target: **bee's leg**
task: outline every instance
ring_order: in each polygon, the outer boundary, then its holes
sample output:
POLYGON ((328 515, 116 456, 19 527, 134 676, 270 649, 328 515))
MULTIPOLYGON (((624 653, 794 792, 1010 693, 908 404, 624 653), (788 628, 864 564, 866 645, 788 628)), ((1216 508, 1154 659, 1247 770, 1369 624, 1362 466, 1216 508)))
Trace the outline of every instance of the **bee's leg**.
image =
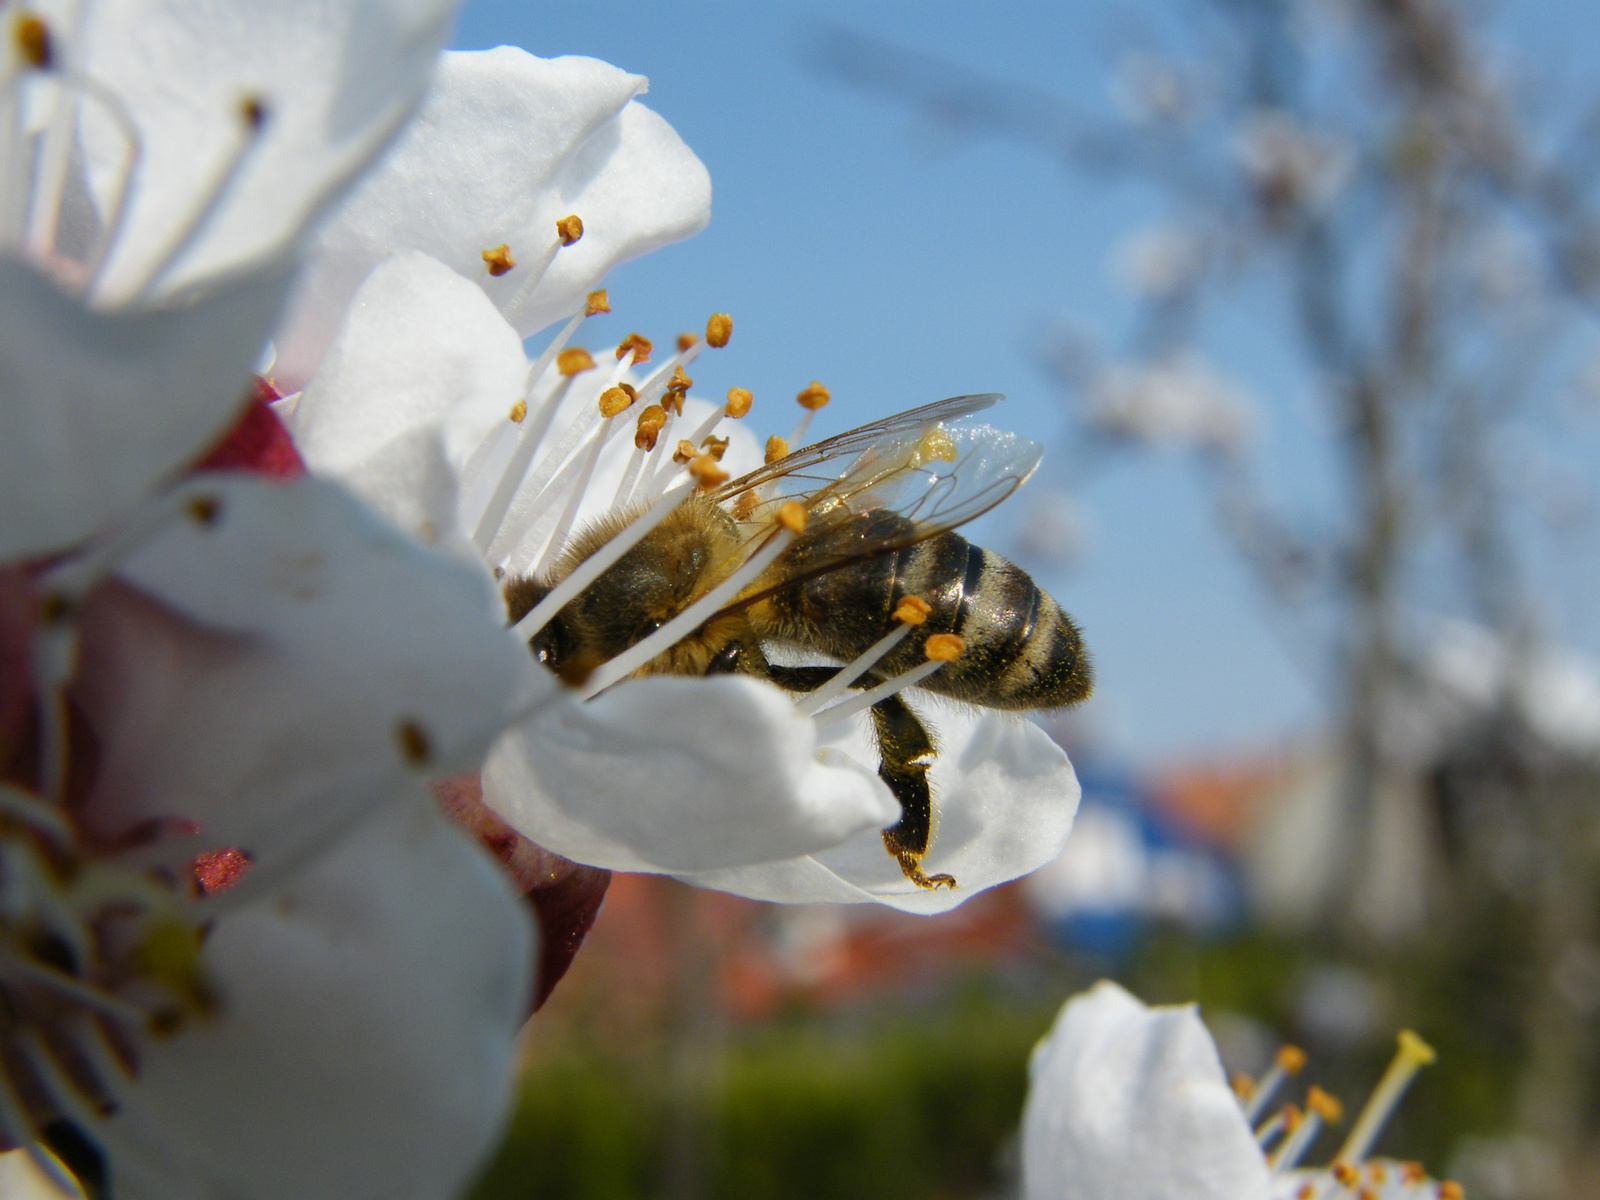
MULTIPOLYGON (((897 696, 890 696, 871 707, 880 754, 879 774, 901 805, 902 818, 883 833, 884 844, 910 881, 926 889, 955 888, 958 882, 949 874, 925 875, 919 866, 928 849, 932 831, 931 791, 926 776, 936 752, 929 733, 910 708, 897 696)), ((794 692, 811 691, 829 681, 839 669, 828 666, 767 666, 768 677, 779 686, 794 692)), ((853 686, 868 687, 879 681, 870 674, 853 686)))
POLYGON ((704 672, 705 675, 739 673, 746 666, 741 662, 745 649, 741 643, 733 640, 711 659, 704 672))
POLYGON ((895 857, 907 879, 925 889, 956 888, 956 879, 949 874, 925 875, 919 866, 929 847, 932 833, 932 802, 927 773, 937 752, 929 734, 912 710, 897 696, 890 696, 871 707, 881 758, 879 774, 902 806, 902 818, 882 834, 887 851, 895 857))

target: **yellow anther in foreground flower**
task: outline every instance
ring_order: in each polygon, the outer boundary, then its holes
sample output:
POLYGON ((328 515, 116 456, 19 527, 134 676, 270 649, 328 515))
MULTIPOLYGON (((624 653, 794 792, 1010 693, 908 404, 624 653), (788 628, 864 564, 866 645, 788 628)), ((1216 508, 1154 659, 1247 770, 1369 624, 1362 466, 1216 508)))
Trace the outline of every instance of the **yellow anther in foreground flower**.
POLYGON ((14 39, 19 56, 30 66, 41 69, 48 69, 53 63, 53 47, 49 27, 39 16, 29 14, 18 17, 14 27, 14 39))
POLYGON ((1286 1044, 1277 1051, 1275 1058, 1276 1064, 1287 1074, 1291 1076, 1297 1075, 1304 1067, 1307 1059, 1305 1052, 1296 1046, 1286 1044))
POLYGON ((1308 1111, 1316 1113, 1326 1124, 1337 1124, 1343 1119, 1343 1105, 1334 1097, 1316 1085, 1312 1085, 1308 1090, 1306 1098, 1306 1107, 1308 1111))
POLYGON ((802 407, 812 411, 818 410, 830 401, 831 395, 829 389, 819 382, 814 380, 811 384, 797 395, 796 400, 802 407))
POLYGON ((1419 1067, 1433 1064, 1437 1058, 1437 1052, 1412 1030, 1402 1029, 1397 1036, 1399 1056, 1419 1067))
POLYGON ((701 443, 701 448, 705 453, 709 454, 718 462, 722 461, 731 440, 708 435, 701 443))
POLYGON ((898 604, 892 615, 895 621, 909 625, 922 625, 931 612, 931 606, 919 597, 907 594, 898 604))
POLYGON ((598 399, 598 407, 602 417, 611 418, 623 412, 631 405, 634 397, 620 385, 608 388, 602 392, 598 399))
POLYGON ((786 441, 781 436, 773 435, 766 441, 764 463, 771 464, 787 456, 789 452, 786 441))
POLYGON ((617 345, 616 358, 620 361, 631 351, 633 355, 633 363, 638 364, 649 362, 654 343, 637 333, 631 333, 617 345))
POLYGON ((574 213, 559 219, 556 223, 557 234, 563 246, 570 246, 581 238, 584 232, 582 220, 574 213))
POLYGON ((481 251, 481 257, 491 277, 500 277, 512 270, 516 265, 515 260, 511 257, 508 244, 503 243, 499 246, 481 251))
POLYGON ((653 404, 646 407, 639 416, 635 436, 635 446, 643 450, 653 450, 658 436, 666 421, 665 411, 661 406, 653 404))
POLYGON ((946 633, 937 633, 929 636, 923 647, 928 660, 944 662, 951 661, 957 658, 964 652, 965 646, 964 640, 957 635, 946 633))
POLYGON ((416 768, 424 767, 430 762, 432 753, 431 740, 421 724, 411 719, 403 719, 396 726, 396 736, 402 757, 407 764, 416 768))
POLYGON ((698 490, 708 490, 719 486, 728 481, 730 475, 724 470, 708 455, 702 455, 691 460, 688 465, 688 472, 696 481, 698 490))
POLYGON ((526 418, 527 412, 527 405, 525 400, 520 399, 510 408, 509 417, 512 422, 520 424, 526 418))
POLYGON ((685 332, 677 335, 675 341, 676 348, 680 353, 686 351, 694 345, 699 339, 697 335, 685 332))
POLYGON ((720 348, 726 346, 731 335, 732 324, 731 315, 718 313, 713 315, 708 319, 705 335, 705 339, 708 345, 714 348, 720 348))
POLYGON ((606 289, 599 289, 587 295, 585 305, 585 315, 588 316, 603 313, 609 313, 611 309, 606 289))
POLYGON ((777 523, 783 528, 797 535, 803 532, 807 524, 808 514, 804 506, 795 500, 789 500, 780 505, 776 515, 777 523))
POLYGON ((1439 1200, 1464 1200, 1464 1190, 1460 1184, 1454 1181, 1448 1180, 1440 1183, 1438 1191, 1439 1200))
POLYGON ((1336 1182, 1346 1187, 1353 1187, 1359 1180, 1359 1173, 1356 1168, 1346 1162, 1341 1161, 1333 1164, 1331 1172, 1336 1182))
POLYGON ((580 347, 568 347, 558 354, 556 362, 558 371, 561 375, 569 377, 594 368, 596 364, 588 351, 580 347))
POLYGON ((732 514, 735 520, 742 522, 749 520, 754 513, 760 502, 759 496, 754 489, 747 489, 737 497, 732 507, 732 514))
POLYGON ((693 442, 687 439, 680 439, 674 451, 673 461, 681 465, 687 463, 700 456, 698 451, 693 442))
POLYGON ((732 387, 727 393, 727 403, 725 409, 725 415, 730 418, 737 419, 741 418, 749 412, 753 402, 753 395, 749 390, 738 387, 732 387))

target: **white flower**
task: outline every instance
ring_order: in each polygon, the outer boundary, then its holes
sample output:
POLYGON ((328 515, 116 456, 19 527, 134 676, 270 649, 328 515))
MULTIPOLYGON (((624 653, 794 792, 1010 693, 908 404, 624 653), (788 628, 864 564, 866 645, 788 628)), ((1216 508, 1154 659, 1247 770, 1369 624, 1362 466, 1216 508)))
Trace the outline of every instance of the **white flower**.
POLYGON ((276 376, 291 390, 305 383, 336 331, 357 290, 375 266, 394 250, 421 251, 481 286, 518 335, 524 337, 583 308, 585 296, 615 265, 703 229, 710 215, 710 182, 704 167, 665 121, 636 100, 648 81, 598 60, 579 57, 541 59, 504 45, 491 51, 447 53, 419 117, 361 185, 318 231, 308 272, 296 291, 277 344, 276 376), (573 214, 582 220, 579 240, 564 245, 555 223, 573 214), (485 252, 506 251, 492 273, 485 252))
POLYGON ((0 561, 74 542, 141 499, 154 482, 191 461, 232 423, 289 279, 289 253, 304 226, 382 148, 422 95, 453 7, 447 0, 288 0, 242 3, 44 0, 0 19, 0 192, 0 388, 31 402, 0 405, 0 561))
MULTIPOLYGON (((318 363, 294 405, 290 425, 310 467, 344 480, 413 535, 506 577, 541 574, 582 529, 615 512, 664 514, 688 489, 671 455, 680 438, 728 437, 721 468, 736 474, 761 462, 754 440, 718 406, 690 400, 648 450, 633 445, 636 420, 707 344, 701 340, 641 369, 626 346, 594 368, 564 367, 558 357, 585 318, 584 294, 621 255, 695 230, 708 212, 703 170, 667 126, 628 100, 641 81, 591 60, 540 60, 508 50, 453 57, 418 127, 321 239, 315 284, 279 342, 290 382, 302 364, 318 363), (391 249, 354 292, 343 322, 325 350, 316 333, 348 283, 391 249), (533 365, 522 355, 519 334, 579 310, 533 365), (555 220, 569 205, 584 221, 583 239, 565 248, 553 238, 555 220), (602 416, 598 399, 625 382, 639 394, 620 414, 602 416), (504 244, 519 265, 490 276, 483 250, 504 244), (528 244, 538 273, 517 284, 528 244)), ((594 866, 673 873, 709 886, 786 900, 881 900, 923 912, 948 908, 975 890, 1031 870, 1060 850, 1078 794, 1066 757, 1036 727, 991 715, 960 714, 938 728, 944 751, 934 775, 943 814, 934 857, 961 880, 959 892, 925 893, 905 879, 878 834, 900 815, 859 719, 824 728, 779 690, 751 678, 650 678, 545 711, 502 738, 484 768, 484 800, 521 833, 554 852, 594 866)))
POLYGON ((424 777, 473 765, 515 700, 519 673, 478 576, 414 545, 325 481, 275 483, 230 475, 199 475, 178 487, 109 580, 71 560, 48 574, 11 567, 0 590, 0 772, 3 986, 22 1010, 0 1036, 0 1140, 14 1146, 44 1132, 60 1148, 64 1120, 92 1152, 72 1167, 110 1173, 118 1197, 340 1197, 378 1184, 389 1196, 452 1196, 493 1138, 505 1105, 514 1037, 525 1013, 531 940, 527 917, 497 866, 439 814, 420 785, 424 777), (76 720, 52 720, 58 686, 76 720))
POLYGON ((281 0, 219 5, 203 0, 105 0, 5 11, 0 79, 0 386, 0 962, 8 1015, 0 1037, 0 1146, 46 1139, 89 1181, 108 1182, 118 1198, 389 1196, 439 1200, 458 1192, 496 1131, 505 1106, 513 1039, 526 1009, 531 936, 527 915, 492 861, 439 815, 423 788, 428 777, 472 767, 506 718, 554 689, 507 645, 501 600, 480 574, 418 547, 330 482, 184 473, 247 406, 252 367, 275 319, 300 231, 384 145, 421 96, 452 8, 436 0, 281 0))
POLYGON ((1287 1046, 1271 1070, 1240 1099, 1226 1079, 1215 1046, 1193 1006, 1148 1008, 1111 981, 1103 981, 1065 1004, 1051 1032, 1034 1051, 1022 1131, 1023 1191, 1026 1200, 1320 1200, 1366 1188, 1373 1200, 1462 1200, 1458 1185, 1431 1181, 1418 1164, 1366 1159, 1372 1142, 1418 1068, 1432 1060, 1432 1052, 1414 1034, 1402 1033, 1399 1052, 1329 1168, 1309 1171, 1296 1165, 1325 1123, 1341 1119, 1340 1105, 1313 1086, 1302 1111, 1291 1104, 1252 1129, 1283 1082, 1301 1068, 1305 1056, 1287 1046))

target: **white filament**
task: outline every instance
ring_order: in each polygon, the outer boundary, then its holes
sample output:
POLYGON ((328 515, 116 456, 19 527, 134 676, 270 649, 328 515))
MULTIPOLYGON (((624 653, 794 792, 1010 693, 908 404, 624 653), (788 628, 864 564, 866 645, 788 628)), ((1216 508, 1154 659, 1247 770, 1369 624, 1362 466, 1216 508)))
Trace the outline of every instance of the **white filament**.
POLYGON ((621 654, 603 664, 592 674, 583 691, 584 699, 594 695, 627 676, 695 630, 760 574, 789 547, 797 535, 785 529, 776 531, 762 548, 726 579, 655 632, 621 654))
POLYGON ((669 492, 654 506, 580 564, 515 625, 513 631, 520 639, 530 638, 542 629, 557 612, 663 521, 694 489, 690 481, 669 492))
POLYGON ((906 688, 916 685, 945 665, 947 660, 929 660, 871 689, 865 691, 845 702, 824 710, 815 716, 819 731, 827 729, 847 719, 906 688))
POLYGON ((832 701, 846 692, 850 686, 909 635, 914 627, 907 623, 902 623, 838 671, 828 682, 808 693, 796 704, 796 708, 805 715, 814 715, 832 701))

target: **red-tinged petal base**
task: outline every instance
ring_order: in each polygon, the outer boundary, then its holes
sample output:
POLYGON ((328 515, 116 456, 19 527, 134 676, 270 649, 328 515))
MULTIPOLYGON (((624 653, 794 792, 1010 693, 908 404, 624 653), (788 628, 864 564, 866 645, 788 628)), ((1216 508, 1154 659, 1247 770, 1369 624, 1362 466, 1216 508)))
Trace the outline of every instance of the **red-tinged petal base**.
POLYGON ((482 803, 479 777, 475 774, 456 777, 434 786, 442 810, 459 826, 472 834, 506 869, 534 909, 540 933, 533 1012, 541 1008, 567 970, 596 919, 611 880, 611 871, 582 865, 546 850, 520 835, 482 803))
POLYGON ((306 474, 306 468, 287 430, 270 406, 280 395, 266 380, 257 377, 248 406, 234 426, 194 467, 198 470, 244 470, 275 478, 295 478, 306 474))

